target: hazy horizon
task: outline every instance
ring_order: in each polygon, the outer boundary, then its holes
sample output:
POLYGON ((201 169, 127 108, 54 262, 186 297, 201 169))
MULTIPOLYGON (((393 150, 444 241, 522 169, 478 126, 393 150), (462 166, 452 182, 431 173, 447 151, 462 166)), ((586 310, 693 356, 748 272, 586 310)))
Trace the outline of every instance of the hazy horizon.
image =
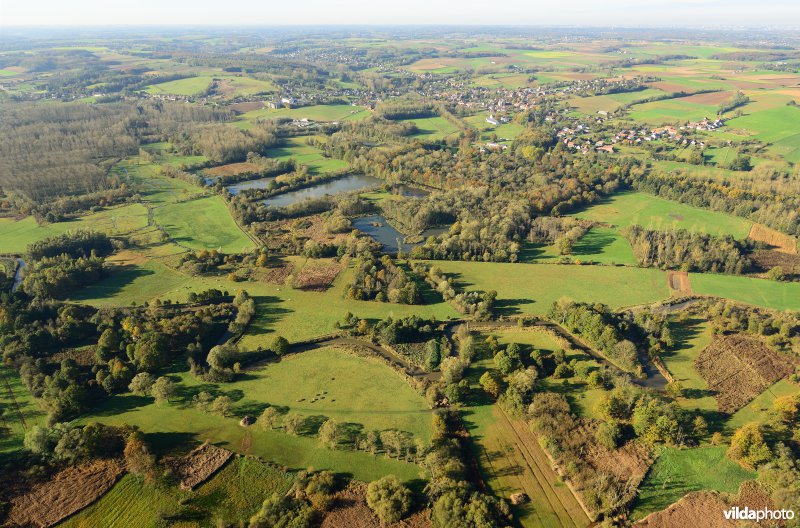
POLYGON ((767 0, 759 3, 749 0, 657 0, 646 2, 635 0, 612 0, 601 5, 589 0, 556 3, 539 0, 505 0, 501 9, 488 7, 485 1, 471 0, 434 2, 419 0, 410 0, 376 7, 374 3, 361 0, 341 0, 334 4, 321 0, 303 0, 294 3, 254 2, 247 0, 231 0, 223 5, 207 0, 164 2, 141 0, 132 9, 129 4, 116 5, 100 0, 78 0, 70 2, 55 0, 42 0, 31 2, 0 0, 0 26, 7 28, 18 27, 177 26, 364 26, 443 25, 516 26, 709 28, 765 28, 800 29, 800 4, 791 0, 767 0))

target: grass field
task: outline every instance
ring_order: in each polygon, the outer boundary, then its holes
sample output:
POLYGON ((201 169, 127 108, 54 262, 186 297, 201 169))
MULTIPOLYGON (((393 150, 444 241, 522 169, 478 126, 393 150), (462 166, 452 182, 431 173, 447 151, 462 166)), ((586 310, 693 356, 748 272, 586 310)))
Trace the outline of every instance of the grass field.
POLYGON ((742 482, 756 478, 756 473, 744 469, 725 456, 726 447, 707 447, 681 450, 667 447, 661 453, 640 487, 639 496, 634 505, 632 516, 637 520, 651 513, 665 508, 689 492, 703 490, 713 490, 735 494, 742 482))
POLYGON ((114 235, 125 235, 147 226, 147 209, 140 204, 131 204, 106 209, 102 211, 85 215, 71 221, 39 225, 33 217, 27 217, 19 221, 6 218, 0 219, 0 253, 22 253, 26 251, 28 245, 45 238, 81 229, 99 231, 114 235))
POLYGON ((740 427, 749 423, 756 422, 764 422, 769 419, 769 412, 772 408, 774 400, 779 397, 800 392, 800 386, 793 384, 784 378, 769 387, 746 406, 741 409, 731 416, 726 423, 726 432, 731 434, 740 427))
POLYGON ((180 203, 164 205, 155 209, 154 215, 156 223, 164 228, 176 243, 194 249, 217 249, 223 252, 232 253, 248 251, 255 247, 253 243, 239 228, 234 221, 222 199, 215 195, 180 203))
POLYGON ((596 227, 591 229, 573 245, 572 258, 584 262, 596 262, 604 264, 619 264, 635 266, 637 262, 629 243, 618 230, 611 228, 596 227))
POLYGON ((274 119, 284 117, 290 118, 298 120, 307 119, 314 121, 334 121, 357 120, 363 119, 369 116, 370 112, 364 108, 350 105, 317 105, 290 109, 288 108, 274 109, 264 108, 245 113, 240 116, 240 120, 247 121, 260 118, 267 119, 274 119))
MULTIPOLYGON (((417 478, 420 469, 413 464, 357 451, 328 449, 322 446, 317 438, 308 436, 295 436, 254 426, 245 429, 238 424, 243 415, 257 416, 267 405, 278 399, 286 400, 290 408, 308 416, 338 416, 348 420, 380 427, 405 424, 422 435, 430 425, 429 412, 425 409, 423 400, 401 381, 389 367, 365 359, 346 356, 346 352, 321 351, 307 359, 293 358, 242 375, 242 380, 229 384, 217 385, 199 381, 188 373, 174 374, 179 381, 179 397, 170 404, 156 405, 151 398, 129 394, 113 396, 80 420, 139 426, 158 450, 166 450, 207 440, 242 454, 252 454, 293 469, 316 468, 350 474, 360 480, 369 481, 390 473, 406 480, 417 478), (197 410, 191 403, 191 397, 202 390, 227 395, 234 401, 233 410, 235 416, 225 418, 197 410), (312 396, 326 390, 336 402, 310 407, 308 402, 296 402, 297 396, 312 396), (281 375, 291 372, 293 377, 280 379, 273 368, 281 375), (276 387, 263 386, 265 382, 276 383, 276 387), (315 359, 328 361, 324 364, 315 364, 315 359)), ((431 438, 429 432, 421 438, 431 438)))
POLYGON ((212 81, 213 77, 209 76, 196 76, 152 85, 148 86, 145 91, 152 94, 169 94, 189 96, 197 95, 203 92, 208 88, 212 81))
POLYGON ((232 524, 246 523, 259 508, 265 499, 274 493, 285 494, 291 486, 292 476, 252 458, 234 457, 215 476, 192 492, 183 491, 173 487, 146 485, 134 476, 126 475, 107 493, 96 502, 59 525, 68 528, 85 528, 100 526, 126 528, 132 526, 158 526, 162 515, 178 515, 182 512, 190 513, 179 524, 183 527, 217 527, 217 519, 232 524), (200 519, 191 517, 195 511, 200 519))
POLYGON ((413 122, 417 127, 419 131, 414 136, 435 140, 444 139, 458 133, 459 129, 443 117, 437 116, 427 118, 409 119, 408 122, 413 122))
POLYGON ((498 294, 497 304, 501 312, 506 314, 521 313, 543 314, 547 312, 554 301, 566 296, 577 301, 605 303, 614 308, 653 302, 669 297, 669 293, 664 273, 659 270, 622 267, 565 265, 544 264, 456 262, 436 261, 437 265, 447 274, 453 276, 459 286, 471 290, 496 290, 498 294))
POLYGON ((800 310, 800 283, 794 282, 780 282, 763 279, 729 275, 698 273, 691 273, 690 280, 693 292, 697 294, 715 296, 729 299, 752 305, 779 310, 800 310))
POLYGON ((362 424, 366 430, 382 430, 394 428, 409 432, 427 443, 431 439, 430 411, 424 400, 386 366, 376 360, 361 358, 340 350, 325 348, 292 355, 276 363, 250 372, 245 380, 226 385, 225 388, 239 389, 247 396, 242 404, 262 405, 267 403, 287 407, 305 416, 323 415, 341 422, 362 424), (322 394, 322 398, 317 399, 315 395, 322 394))
POLYGON ((627 192, 614 195, 574 215, 576 217, 608 223, 621 227, 637 224, 647 228, 660 230, 679 229, 716 235, 730 235, 738 239, 745 239, 753 222, 744 219, 698 208, 643 193, 627 192))
POLYGON ((16 372, 6 366, 0 365, 0 407, 5 411, 0 418, 0 425, 9 433, 0 435, 0 462, 22 449, 25 432, 32 426, 42 424, 46 418, 44 413, 16 372))
POLYGON ((300 164, 308 166, 311 173, 321 173, 335 171, 343 169, 347 167, 347 163, 341 160, 332 158, 324 157, 319 149, 307 144, 307 138, 303 137, 296 137, 294 138, 287 138, 285 146, 269 149, 266 154, 270 158, 281 160, 293 159, 300 164))
POLYGON ((337 321, 341 321, 346 313, 350 312, 361 318, 375 320, 389 317, 405 317, 414 314, 424 317, 435 317, 439 319, 456 318, 459 314, 446 303, 440 300, 435 304, 417 306, 354 300, 345 298, 344 289, 351 279, 352 270, 346 270, 338 276, 329 290, 322 292, 296 290, 284 285, 276 285, 259 282, 245 282, 233 283, 223 278, 207 277, 191 277, 167 268, 161 263, 152 261, 117 270, 108 278, 83 290, 73 298, 97 306, 125 306, 133 302, 140 303, 156 298, 184 301, 191 291, 200 291, 210 288, 232 291, 245 290, 255 298, 257 305, 257 312, 240 344, 244 349, 251 350, 260 345, 267 346, 276 335, 281 335, 293 342, 333 332, 337 321))
POLYGON ((677 399, 683 407, 708 411, 717 411, 717 404, 715 398, 710 394, 706 383, 696 370, 694 366, 694 361, 698 354, 711 342, 712 336, 711 329, 705 322, 698 320, 689 320, 689 321, 677 324, 671 324, 671 329, 676 342, 675 346, 660 355, 667 368, 677 381, 683 385, 685 397, 677 399))
POLYGON ((785 106, 780 106, 751 113, 742 117, 733 119, 727 123, 729 127, 746 131, 753 134, 755 138, 772 144, 771 149, 782 156, 788 161, 796 163, 800 162, 800 123, 800 108, 785 106))

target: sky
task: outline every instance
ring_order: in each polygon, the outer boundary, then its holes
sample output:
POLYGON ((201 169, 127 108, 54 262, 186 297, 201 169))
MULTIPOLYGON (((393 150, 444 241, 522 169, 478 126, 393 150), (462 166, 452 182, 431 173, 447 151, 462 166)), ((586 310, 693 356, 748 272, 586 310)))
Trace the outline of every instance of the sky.
POLYGON ((397 25, 411 24, 454 25, 470 24, 489 25, 658 27, 772 27, 800 29, 800 0, 445 0, 115 0, 0 0, 0 26, 60 25, 64 26, 155 25, 318 25, 322 24, 397 25))

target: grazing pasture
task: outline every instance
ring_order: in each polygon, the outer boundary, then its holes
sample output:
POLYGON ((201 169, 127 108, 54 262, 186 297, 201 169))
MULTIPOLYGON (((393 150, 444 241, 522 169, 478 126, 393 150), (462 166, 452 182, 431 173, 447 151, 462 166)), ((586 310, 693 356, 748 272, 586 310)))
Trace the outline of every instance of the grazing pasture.
POLYGON ((306 165, 312 173, 316 174, 336 171, 347 168, 347 163, 341 160, 323 156, 321 151, 318 148, 308 145, 307 138, 304 137, 288 138, 284 146, 272 148, 267 150, 267 157, 283 161, 293 159, 298 163, 302 165, 306 165))
POLYGON ((635 266, 637 262, 629 243, 619 231, 613 228, 595 227, 588 230, 586 234, 575 243, 572 249, 572 258, 584 262, 597 262, 603 264, 629 265, 635 266))

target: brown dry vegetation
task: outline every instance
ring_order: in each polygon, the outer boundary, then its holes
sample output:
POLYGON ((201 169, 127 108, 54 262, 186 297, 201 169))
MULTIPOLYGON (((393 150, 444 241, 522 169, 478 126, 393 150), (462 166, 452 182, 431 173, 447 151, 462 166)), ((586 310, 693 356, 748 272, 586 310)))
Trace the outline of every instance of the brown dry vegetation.
POLYGON ((177 478, 180 480, 180 488, 186 490, 191 490, 206 480, 218 470, 229 460, 233 453, 227 450, 206 442, 202 445, 183 457, 170 459, 167 463, 172 469, 177 478))
POLYGON ((389 528, 429 528, 431 524, 428 510, 419 511, 397 523, 382 525, 377 517, 368 506, 365 499, 366 491, 366 484, 354 481, 343 490, 334 495, 334 506, 326 515, 322 523, 321 528, 373 528, 379 526, 385 526, 389 528))
POLYGON ((691 295, 692 291, 688 272, 684 271, 668 271, 666 273, 668 285, 672 294, 677 295, 691 295))
POLYGON ((246 162, 239 162, 237 163, 231 163, 203 170, 204 174, 211 176, 225 177, 229 176, 233 176, 245 173, 256 173, 260 171, 260 166, 254 163, 246 162))
POLYGON ((681 101, 707 105, 718 105, 728 100, 733 96, 733 92, 712 92, 710 93, 699 94, 679 99, 681 101))
POLYGON ((773 247, 776 251, 792 255, 797 255, 798 251, 797 244, 797 240, 793 237, 760 224, 753 224, 748 235, 749 239, 763 242, 773 247))
POLYGON ((288 278, 292 274, 294 267, 291 262, 281 262, 279 265, 265 269, 265 270, 258 273, 258 279, 262 281, 274 284, 285 284, 288 278))
MULTIPOLYGON (((773 509, 774 505, 765 491, 752 481, 743 484, 738 497, 732 498, 714 491, 703 491, 690 493, 664 510, 652 514, 634 524, 634 528, 673 528, 682 527, 703 528, 723 528, 740 526, 737 521, 725 519, 723 512, 732 506, 747 507, 754 509, 768 508, 773 509)), ((765 521, 762 526, 769 526, 765 521)))
POLYGON ((342 263, 334 261, 320 261, 312 262, 308 261, 296 275, 294 287, 299 289, 311 291, 325 291, 331 286, 336 277, 342 269, 342 263))
POLYGON ((758 250, 752 253, 751 257, 754 263, 762 270, 769 270, 775 267, 780 267, 784 274, 795 275, 800 275, 800 255, 789 254, 775 250, 758 250))
POLYGON ((695 361, 695 368, 715 395, 720 412, 732 413, 746 405, 773 383, 793 372, 794 366, 789 359, 771 350, 760 340, 739 334, 718 337, 698 355, 695 361))
POLYGON ((6 522, 8 526, 31 527, 31 526, 44 527, 51 526, 94 502, 114 485, 123 472, 123 466, 119 460, 101 460, 70 467, 59 472, 49 480, 35 485, 27 492, 11 499, 11 507, 6 522))

